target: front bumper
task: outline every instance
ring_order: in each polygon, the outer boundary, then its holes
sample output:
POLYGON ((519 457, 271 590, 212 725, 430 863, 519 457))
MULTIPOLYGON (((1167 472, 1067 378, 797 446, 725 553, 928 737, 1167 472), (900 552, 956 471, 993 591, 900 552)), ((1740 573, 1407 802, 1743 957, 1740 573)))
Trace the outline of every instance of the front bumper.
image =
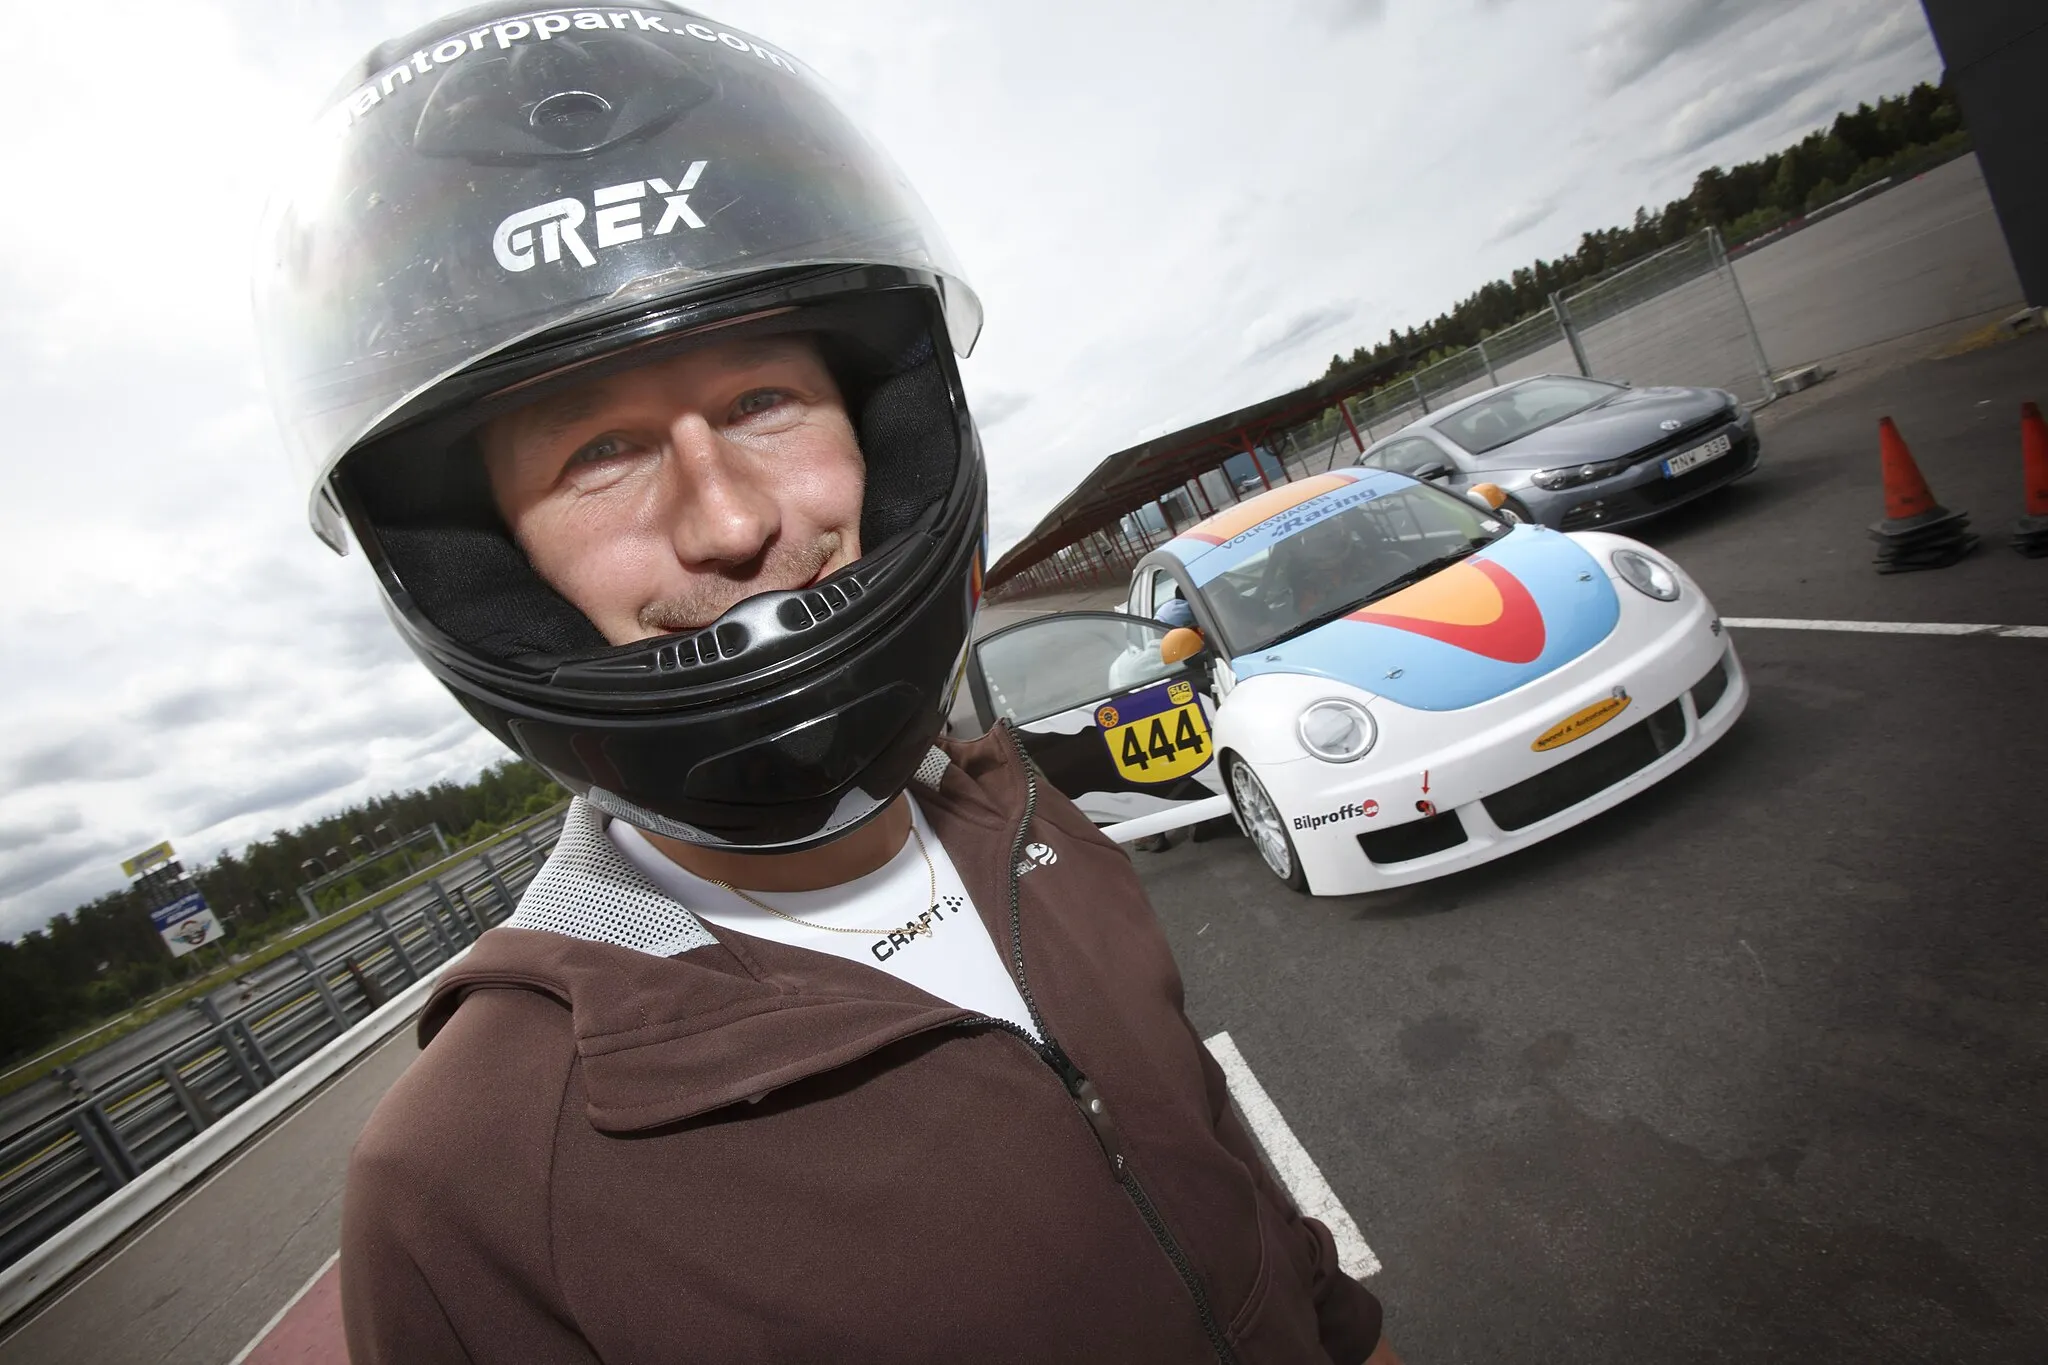
POLYGON ((1290 831, 1311 892, 1329 895, 1356 894, 1423 881, 1493 860, 1581 823, 1673 773, 1725 734, 1747 705, 1749 689, 1737 656, 1705 597, 1687 580, 1687 594, 1676 610, 1624 589, 1624 621, 1609 639, 1559 672, 1486 704, 1459 711, 1382 716, 1383 734, 1410 736, 1403 755, 1374 753, 1370 772, 1332 786, 1333 767, 1312 760, 1261 767, 1261 777, 1295 828, 1290 831), (1601 728, 1545 752, 1533 743, 1562 721, 1613 696, 1617 688, 1626 689, 1628 707, 1601 728))
POLYGON ((1612 530, 1638 523, 1740 479, 1758 468, 1761 444, 1753 424, 1732 423, 1720 430, 1703 434, 1692 445, 1725 433, 1731 439, 1729 453, 1670 479, 1663 474, 1663 458, 1681 451, 1663 451, 1608 479, 1552 492, 1532 487, 1521 495, 1530 502, 1532 515, 1543 524, 1565 531, 1612 530))

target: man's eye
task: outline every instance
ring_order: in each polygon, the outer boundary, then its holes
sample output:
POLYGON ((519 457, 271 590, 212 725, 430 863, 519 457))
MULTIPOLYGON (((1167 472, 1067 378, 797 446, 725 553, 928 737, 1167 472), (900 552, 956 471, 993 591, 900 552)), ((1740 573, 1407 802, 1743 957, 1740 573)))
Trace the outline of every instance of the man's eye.
POLYGON ((739 398, 734 405, 734 413, 741 418, 760 415, 778 406, 788 399, 788 392, 778 389, 763 389, 748 393, 739 398))
POLYGON ((607 435, 587 443, 572 454, 568 463, 572 467, 600 464, 628 453, 628 447, 621 437, 607 435))

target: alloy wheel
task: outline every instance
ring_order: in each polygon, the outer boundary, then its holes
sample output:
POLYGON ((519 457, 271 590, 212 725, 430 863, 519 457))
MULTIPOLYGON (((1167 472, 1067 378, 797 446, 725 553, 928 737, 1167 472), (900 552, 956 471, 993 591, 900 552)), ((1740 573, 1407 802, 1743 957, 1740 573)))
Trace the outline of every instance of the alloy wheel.
POLYGON ((1294 873, 1293 855, 1281 816, 1247 763, 1241 759, 1235 759, 1231 769, 1231 784, 1238 807, 1253 841, 1268 868, 1283 881, 1291 881, 1294 873))

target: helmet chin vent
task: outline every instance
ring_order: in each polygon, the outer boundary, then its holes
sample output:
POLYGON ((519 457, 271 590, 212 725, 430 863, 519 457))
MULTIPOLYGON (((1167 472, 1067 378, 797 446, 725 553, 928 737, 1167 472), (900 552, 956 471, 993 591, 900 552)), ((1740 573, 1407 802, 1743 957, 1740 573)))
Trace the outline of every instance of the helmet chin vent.
POLYGON ((794 595, 783 601, 777 610, 777 620, 788 631, 802 631, 825 622, 861 597, 864 590, 858 579, 849 576, 840 583, 826 583, 815 589, 794 595))
MULTIPOLYGON (((739 658, 755 641, 755 634, 739 621, 728 620, 686 635, 661 648, 655 658, 655 672, 666 675, 739 658)), ((784 633, 792 634, 812 629, 845 612, 866 593, 858 579, 850 575, 841 581, 784 596, 774 610, 774 621, 784 633)))
POLYGON ((606 657, 567 661, 556 667, 552 680, 558 685, 649 690, 696 686, 769 666, 821 645, 832 632, 818 631, 820 626, 849 627, 888 601, 888 580, 914 571, 914 560, 905 552, 918 547, 907 535, 827 581, 806 589, 764 592, 742 600, 717 622, 687 633, 613 650, 606 657))
POLYGON ((746 626, 729 620, 713 627, 698 630, 661 649, 656 656, 656 667, 659 672, 670 673, 692 669, 738 657, 752 641, 746 626))

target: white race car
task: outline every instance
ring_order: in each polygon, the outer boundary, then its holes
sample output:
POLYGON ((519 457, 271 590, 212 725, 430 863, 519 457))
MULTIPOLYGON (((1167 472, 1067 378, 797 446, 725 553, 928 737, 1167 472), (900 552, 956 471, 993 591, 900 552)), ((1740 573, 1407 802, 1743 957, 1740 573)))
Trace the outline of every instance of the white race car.
POLYGON ((1676 771, 1725 733, 1747 705, 1748 683, 1711 604, 1683 571, 1636 541, 1603 532, 1566 533, 1504 521, 1478 503, 1399 474, 1361 467, 1298 480, 1236 505, 1183 533, 1139 562, 1125 612, 1070 612, 1027 620, 977 641, 967 676, 978 720, 1010 719, 1046 776, 1116 837, 1127 839, 1230 812, 1283 883, 1318 894, 1355 894, 1420 881, 1491 860, 1577 824, 1676 771))

